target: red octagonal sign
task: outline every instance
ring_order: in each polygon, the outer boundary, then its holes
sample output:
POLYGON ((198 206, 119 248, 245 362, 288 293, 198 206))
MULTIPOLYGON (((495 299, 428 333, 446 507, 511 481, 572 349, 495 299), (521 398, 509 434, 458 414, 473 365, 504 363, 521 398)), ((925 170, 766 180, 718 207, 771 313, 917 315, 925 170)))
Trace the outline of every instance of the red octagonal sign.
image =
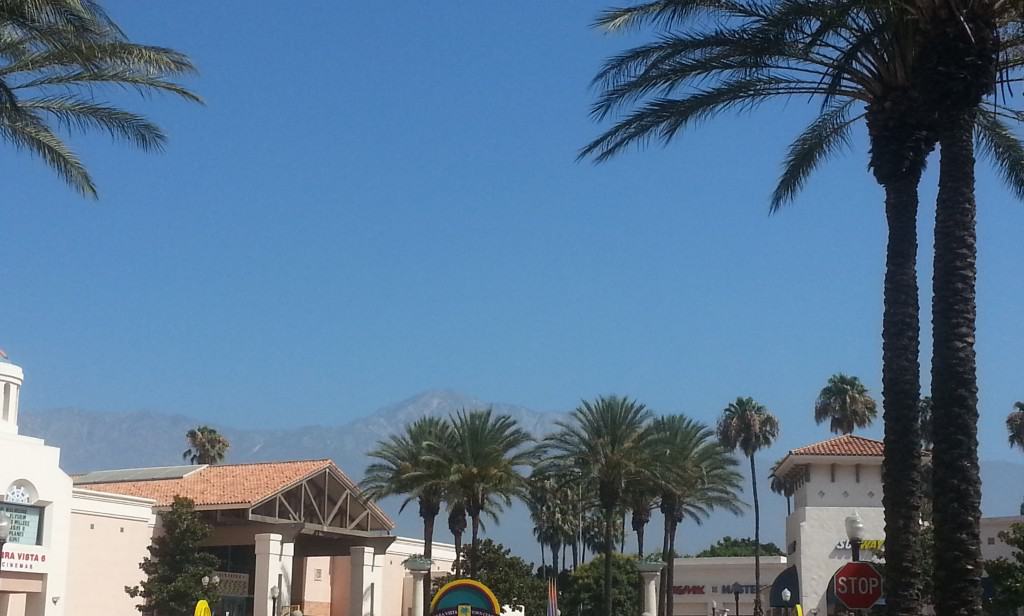
POLYGON ((867 609, 872 607, 880 600, 883 591, 882 576, 878 570, 873 564, 864 562, 852 562, 841 567, 835 574, 833 578, 835 592, 837 599, 849 609, 867 609))

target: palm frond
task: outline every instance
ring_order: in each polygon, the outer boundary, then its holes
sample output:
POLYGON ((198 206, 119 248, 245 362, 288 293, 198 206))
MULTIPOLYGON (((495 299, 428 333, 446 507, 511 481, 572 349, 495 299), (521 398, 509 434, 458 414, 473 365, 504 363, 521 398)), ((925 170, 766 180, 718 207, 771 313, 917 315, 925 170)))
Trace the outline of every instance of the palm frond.
POLYGON ((27 150, 37 155, 47 163, 66 183, 84 196, 96 198, 98 194, 92 178, 79 158, 40 118, 25 110, 0 107, 0 134, 8 141, 19 148, 27 150))
POLYGON ((1009 188, 1018 199, 1024 200, 1024 146, 1020 139, 992 108, 982 107, 977 111, 975 125, 975 139, 978 149, 996 168, 1009 188))
POLYGON ((853 123, 863 116, 849 117, 852 100, 848 100, 823 111, 797 138, 789 147, 783 166, 783 172, 772 195, 770 209, 773 213, 792 201, 804 186, 811 173, 821 164, 850 144, 850 130, 853 123))
POLYGON ((19 102, 20 107, 38 114, 46 114, 53 117, 64 127, 70 131, 77 129, 84 131, 97 128, 108 132, 112 138, 125 140, 144 150, 161 150, 166 141, 166 137, 158 126, 141 116, 107 105, 94 103, 71 96, 24 100, 19 102))

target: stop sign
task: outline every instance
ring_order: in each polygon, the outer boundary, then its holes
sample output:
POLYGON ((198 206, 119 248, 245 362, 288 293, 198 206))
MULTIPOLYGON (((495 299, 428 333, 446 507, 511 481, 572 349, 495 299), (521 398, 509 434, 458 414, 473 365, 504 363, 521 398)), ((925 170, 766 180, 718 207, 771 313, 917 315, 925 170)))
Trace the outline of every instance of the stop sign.
POLYGON ((862 562, 853 562, 844 565, 836 572, 833 578, 835 592, 837 599, 849 609, 867 609, 875 605, 882 596, 882 576, 876 567, 870 563, 862 562))

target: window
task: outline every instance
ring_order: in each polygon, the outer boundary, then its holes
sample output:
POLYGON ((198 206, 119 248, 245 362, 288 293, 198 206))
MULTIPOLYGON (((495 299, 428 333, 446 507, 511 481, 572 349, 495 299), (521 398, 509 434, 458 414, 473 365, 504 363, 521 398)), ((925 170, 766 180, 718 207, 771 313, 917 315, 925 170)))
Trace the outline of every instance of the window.
POLYGON ((836 475, 836 466, 837 465, 834 464, 830 465, 830 478, 832 483, 836 482, 835 481, 836 475))
POLYGON ((314 581, 318 581, 316 582, 322 581, 323 575, 322 569, 321 568, 317 568, 315 569, 314 570, 314 581))
POLYGON ((995 545, 995 538, 993 537, 989 537, 987 540, 988 545, 995 545))

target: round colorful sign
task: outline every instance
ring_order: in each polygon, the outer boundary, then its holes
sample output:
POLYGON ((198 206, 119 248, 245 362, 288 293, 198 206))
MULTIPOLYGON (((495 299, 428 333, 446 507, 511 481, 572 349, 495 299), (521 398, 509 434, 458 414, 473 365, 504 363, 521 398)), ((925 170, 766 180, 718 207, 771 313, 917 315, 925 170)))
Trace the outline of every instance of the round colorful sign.
POLYGON ((432 616, 500 616, 500 605, 497 598, 489 588, 482 583, 469 579, 459 579, 448 583, 441 588, 432 600, 430 612, 432 616))

